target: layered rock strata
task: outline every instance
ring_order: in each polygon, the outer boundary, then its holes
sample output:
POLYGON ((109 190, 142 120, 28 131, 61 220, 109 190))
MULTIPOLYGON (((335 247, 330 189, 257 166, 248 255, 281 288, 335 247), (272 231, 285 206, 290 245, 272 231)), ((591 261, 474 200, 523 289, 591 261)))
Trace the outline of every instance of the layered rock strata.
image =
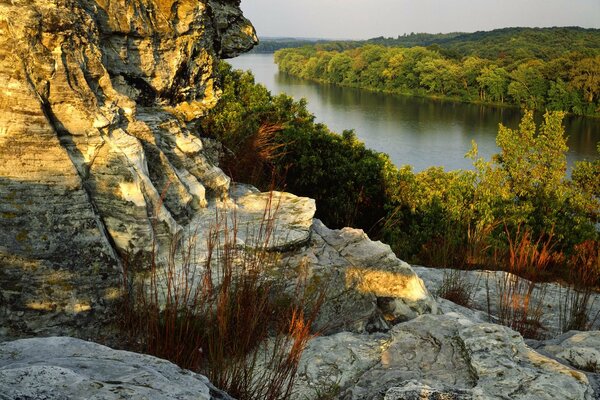
POLYGON ((3 335, 10 336, 59 332, 66 322, 89 326, 90 318, 98 319, 106 304, 115 297, 120 256, 150 251, 155 244, 174 237, 199 209, 228 192, 229 180, 205 149, 207 142, 193 134, 193 122, 215 103, 219 94, 212 75, 218 59, 237 55, 256 44, 255 30, 239 10, 239 0, 154 0, 13 0, 0 2, 0 206, 0 315, 3 335))

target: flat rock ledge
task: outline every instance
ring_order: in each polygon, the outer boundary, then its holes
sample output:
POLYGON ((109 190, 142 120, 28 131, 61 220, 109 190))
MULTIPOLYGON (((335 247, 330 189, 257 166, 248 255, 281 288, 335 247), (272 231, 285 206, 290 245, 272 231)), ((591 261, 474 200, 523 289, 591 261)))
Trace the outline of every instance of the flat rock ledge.
POLYGON ((228 232, 229 240, 234 233, 237 245, 249 248, 262 248, 272 251, 282 251, 295 249, 307 244, 310 239, 313 220, 316 210, 316 205, 313 199, 297 196, 290 193, 277 191, 267 192, 260 192, 255 188, 249 185, 236 184, 231 188, 228 199, 218 199, 210 203, 208 207, 197 212, 185 230, 185 239, 195 241, 197 253, 206 251, 205 234, 211 231, 228 232))
POLYGON ((110 400, 115 399, 176 400, 233 400, 230 396, 214 387, 206 377, 180 368, 172 363, 155 357, 124 351, 115 350, 98 344, 68 337, 50 337, 46 338, 23 339, 0 344, 0 400, 54 400, 97 399, 110 400))
MULTIPOLYGON (((432 268, 413 265, 412 268, 423 281, 428 289, 433 293, 437 293, 443 282, 445 274, 458 273, 466 285, 472 286, 471 305, 472 310, 467 311, 461 308, 461 313, 468 314, 470 318, 489 321, 488 311, 495 317, 498 313, 497 306, 500 296, 499 284, 511 274, 501 271, 474 270, 470 271, 460 271, 448 269, 432 268)), ((566 287, 556 283, 537 283, 533 293, 533 299, 540 299, 543 314, 540 319, 542 326, 542 335, 546 340, 561 335, 561 323, 560 319, 561 311, 568 294, 566 287)), ((593 318, 600 315, 600 295, 591 293, 589 315, 593 318)), ((457 305, 444 299, 438 298, 438 303, 442 312, 458 310, 457 305)), ((593 321, 592 328, 596 330, 600 329, 600 317, 593 321)))

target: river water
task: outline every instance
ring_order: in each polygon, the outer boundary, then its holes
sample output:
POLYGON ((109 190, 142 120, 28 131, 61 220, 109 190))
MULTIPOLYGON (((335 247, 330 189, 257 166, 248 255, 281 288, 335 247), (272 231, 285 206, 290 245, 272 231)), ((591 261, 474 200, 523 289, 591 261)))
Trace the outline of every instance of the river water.
MULTIPOLYGON (((332 130, 339 133, 346 129, 354 129, 358 137, 370 148, 389 154, 393 162, 398 166, 409 164, 419 171, 431 166, 444 166, 447 170, 472 168, 472 161, 463 157, 471 148, 471 140, 477 141, 480 155, 488 158, 498 151, 495 141, 499 123, 512 128, 516 128, 522 115, 520 110, 513 108, 502 108, 378 93, 357 89, 317 83, 293 77, 279 72, 271 54, 248 54, 227 61, 236 68, 253 71, 258 83, 262 83, 274 94, 285 93, 297 99, 307 98, 308 108, 316 117, 317 122, 325 123, 332 130)), ((600 140, 600 119, 576 117, 567 117, 564 122, 569 148, 567 158, 570 166, 578 160, 599 158, 595 146, 600 140)))

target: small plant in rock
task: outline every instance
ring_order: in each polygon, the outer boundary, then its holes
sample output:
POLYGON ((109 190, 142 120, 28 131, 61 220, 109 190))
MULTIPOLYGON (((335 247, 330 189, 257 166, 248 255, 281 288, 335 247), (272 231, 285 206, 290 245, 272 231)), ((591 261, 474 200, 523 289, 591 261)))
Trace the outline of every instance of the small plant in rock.
POLYGON ((477 285, 469 280, 468 272, 463 270, 448 269, 444 271, 442 283, 436 292, 436 296, 446 299, 464 307, 471 308, 474 292, 477 285))
MULTIPOLYGON (((332 383, 328 385, 323 385, 325 386, 314 388, 314 396, 310 397, 311 400, 332 400, 337 399, 341 391, 341 388, 339 382, 335 383, 332 383)), ((309 399, 307 396, 306 400, 309 399)))
POLYGON ((300 358, 307 343, 314 336, 310 328, 323 300, 322 291, 307 288, 306 280, 300 276, 292 292, 275 283, 268 271, 282 261, 277 253, 267 250, 274 224, 273 213, 265 211, 262 226, 253 234, 254 242, 240 248, 235 215, 229 222, 227 216, 217 213, 215 223, 203 239, 196 231, 181 242, 172 244, 164 263, 159 263, 155 254, 148 265, 129 266, 124 277, 124 304, 122 316, 122 326, 127 335, 129 345, 137 350, 170 360, 184 368, 205 374, 213 384, 241 400, 259 399, 280 400, 289 398, 300 358), (136 276, 131 273, 132 268, 147 270, 145 276, 136 276), (201 240, 206 241, 204 246, 199 245, 201 240))

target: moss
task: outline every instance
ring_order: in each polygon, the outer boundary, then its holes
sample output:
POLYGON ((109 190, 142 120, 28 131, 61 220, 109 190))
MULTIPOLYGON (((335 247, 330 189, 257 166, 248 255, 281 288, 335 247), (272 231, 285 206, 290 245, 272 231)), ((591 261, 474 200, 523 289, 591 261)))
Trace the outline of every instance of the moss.
POLYGON ((18 242, 22 242, 28 239, 28 234, 27 230, 22 230, 16 235, 16 239, 18 242))
POLYGON ((3 212, 1 215, 3 219, 13 219, 17 217, 17 214, 12 212, 3 212))

